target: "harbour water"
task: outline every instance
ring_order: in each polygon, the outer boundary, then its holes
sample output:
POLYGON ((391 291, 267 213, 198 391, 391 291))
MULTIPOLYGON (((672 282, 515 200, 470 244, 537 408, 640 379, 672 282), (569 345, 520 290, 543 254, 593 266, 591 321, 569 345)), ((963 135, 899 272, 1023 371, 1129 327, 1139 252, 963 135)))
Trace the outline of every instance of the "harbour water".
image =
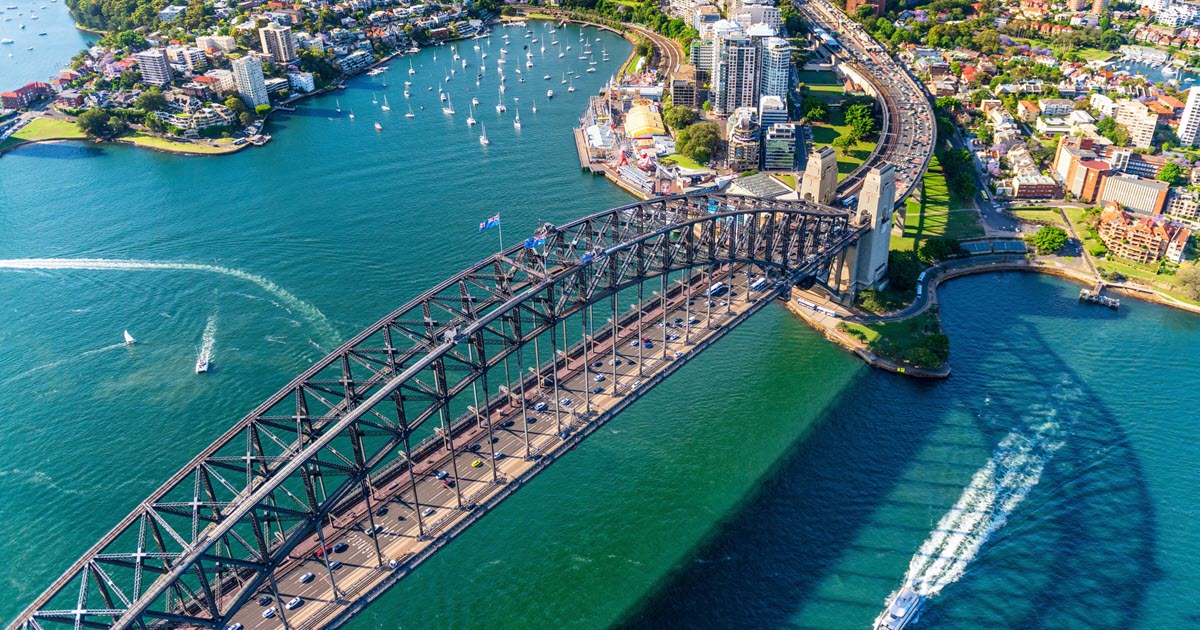
POLYGON ((97 40, 98 36, 77 30, 67 8, 62 0, 52 3, 47 0, 4 0, 1 7, 16 6, 16 10, 4 8, 0 16, 0 39, 12 39, 13 43, 0 46, 0 91, 10 90, 31 81, 47 81, 79 51, 97 40), (37 14, 37 20, 31 19, 31 14, 37 14))
MULTIPOLYGON (((908 575, 924 579, 932 598, 917 628, 1190 628, 1200 621, 1187 594, 1200 592, 1193 565, 1200 552, 1193 497, 1200 495, 1198 426, 1200 318, 1128 299, 1118 311, 1078 304, 1072 284, 1030 275, 1009 274, 956 280, 941 290, 955 373, 945 382, 924 383, 868 369, 778 308, 768 308, 583 443, 360 616, 352 627, 743 627, 864 628, 908 575)), ((231 423, 341 340, 496 246, 497 230, 477 233, 478 222, 499 211, 509 240, 525 236, 543 221, 560 222, 630 200, 606 181, 578 173, 570 131, 584 104, 630 52, 627 42, 588 30, 613 57, 568 94, 555 78, 581 61, 550 48, 525 69, 520 31, 513 31, 510 55, 530 77, 521 85, 510 68, 507 97, 520 97, 521 131, 495 109, 497 40, 492 43, 482 86, 456 73, 449 84, 457 115, 443 115, 435 91, 451 65, 449 46, 414 57, 413 120, 404 119, 407 59, 394 60, 387 81, 391 113, 370 104, 384 77, 354 79, 348 89, 304 102, 294 114, 273 119, 271 144, 222 158, 188 158, 123 147, 58 144, 23 147, 0 159, 0 516, 0 614, 6 621, 135 504, 231 423), (482 148, 464 118, 474 93, 492 145, 482 148), (210 374, 193 373, 198 351, 212 358, 210 374), (139 341, 133 348, 119 344, 126 327, 139 341)), ((579 29, 570 26, 556 35, 578 51, 579 29)), ((473 67, 477 60, 470 41, 459 45, 473 67)))

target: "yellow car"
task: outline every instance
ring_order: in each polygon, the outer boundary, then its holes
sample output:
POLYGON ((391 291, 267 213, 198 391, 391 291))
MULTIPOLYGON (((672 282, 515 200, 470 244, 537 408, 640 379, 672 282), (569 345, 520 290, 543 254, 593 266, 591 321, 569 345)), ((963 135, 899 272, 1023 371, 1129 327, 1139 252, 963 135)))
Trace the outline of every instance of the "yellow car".
POLYGON ((478 459, 475 459, 471 464, 471 466, 477 468, 482 466, 483 464, 482 460, 478 459))

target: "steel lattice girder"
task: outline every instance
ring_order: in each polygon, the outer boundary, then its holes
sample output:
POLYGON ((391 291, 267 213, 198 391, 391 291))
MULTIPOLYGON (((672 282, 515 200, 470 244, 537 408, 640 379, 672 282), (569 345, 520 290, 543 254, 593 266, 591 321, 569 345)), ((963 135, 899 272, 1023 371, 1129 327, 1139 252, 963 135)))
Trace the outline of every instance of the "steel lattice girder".
POLYGON ((671 272, 738 262, 779 269, 792 278, 816 274, 868 228, 853 223, 849 213, 807 203, 695 195, 661 198, 608 210, 559 227, 547 224, 538 231, 545 243, 528 249, 521 244, 476 263, 364 330, 256 408, 156 491, 52 585, 11 627, 40 628, 43 621, 67 622, 77 627, 143 627, 158 620, 220 628, 331 514, 366 490, 368 477, 389 463, 390 454, 429 419, 441 416, 444 429, 451 401, 484 374, 566 317, 625 288, 671 272), (71 609, 60 605, 73 597, 71 609))

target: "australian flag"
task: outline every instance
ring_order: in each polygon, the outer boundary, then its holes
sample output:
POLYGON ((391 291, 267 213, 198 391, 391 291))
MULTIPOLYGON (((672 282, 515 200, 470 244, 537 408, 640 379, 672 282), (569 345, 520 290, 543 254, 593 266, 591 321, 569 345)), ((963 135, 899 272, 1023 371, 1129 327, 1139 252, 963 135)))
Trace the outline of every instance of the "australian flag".
POLYGON ((497 214, 489 218, 479 224, 479 231, 483 231, 490 228, 495 227, 500 225, 500 216, 501 215, 497 214))
POLYGON ((544 245, 546 240, 545 235, 536 235, 530 238, 529 238, 524 241, 524 249, 533 249, 544 245))

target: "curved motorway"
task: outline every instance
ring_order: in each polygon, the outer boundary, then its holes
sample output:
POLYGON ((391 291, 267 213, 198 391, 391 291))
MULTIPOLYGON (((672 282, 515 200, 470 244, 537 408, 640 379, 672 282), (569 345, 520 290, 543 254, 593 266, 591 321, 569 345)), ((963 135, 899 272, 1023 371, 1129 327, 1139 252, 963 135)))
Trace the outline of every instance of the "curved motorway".
POLYGON ((794 3, 798 11, 810 22, 823 28, 839 41, 842 56, 849 56, 854 69, 868 78, 878 95, 884 114, 884 124, 876 150, 862 166, 839 183, 839 194, 843 196, 857 192, 870 168, 890 163, 896 168, 897 206, 905 201, 928 167, 936 140, 936 128, 929 99, 920 83, 914 79, 905 67, 894 60, 875 39, 838 9, 825 0, 805 0, 794 3))

